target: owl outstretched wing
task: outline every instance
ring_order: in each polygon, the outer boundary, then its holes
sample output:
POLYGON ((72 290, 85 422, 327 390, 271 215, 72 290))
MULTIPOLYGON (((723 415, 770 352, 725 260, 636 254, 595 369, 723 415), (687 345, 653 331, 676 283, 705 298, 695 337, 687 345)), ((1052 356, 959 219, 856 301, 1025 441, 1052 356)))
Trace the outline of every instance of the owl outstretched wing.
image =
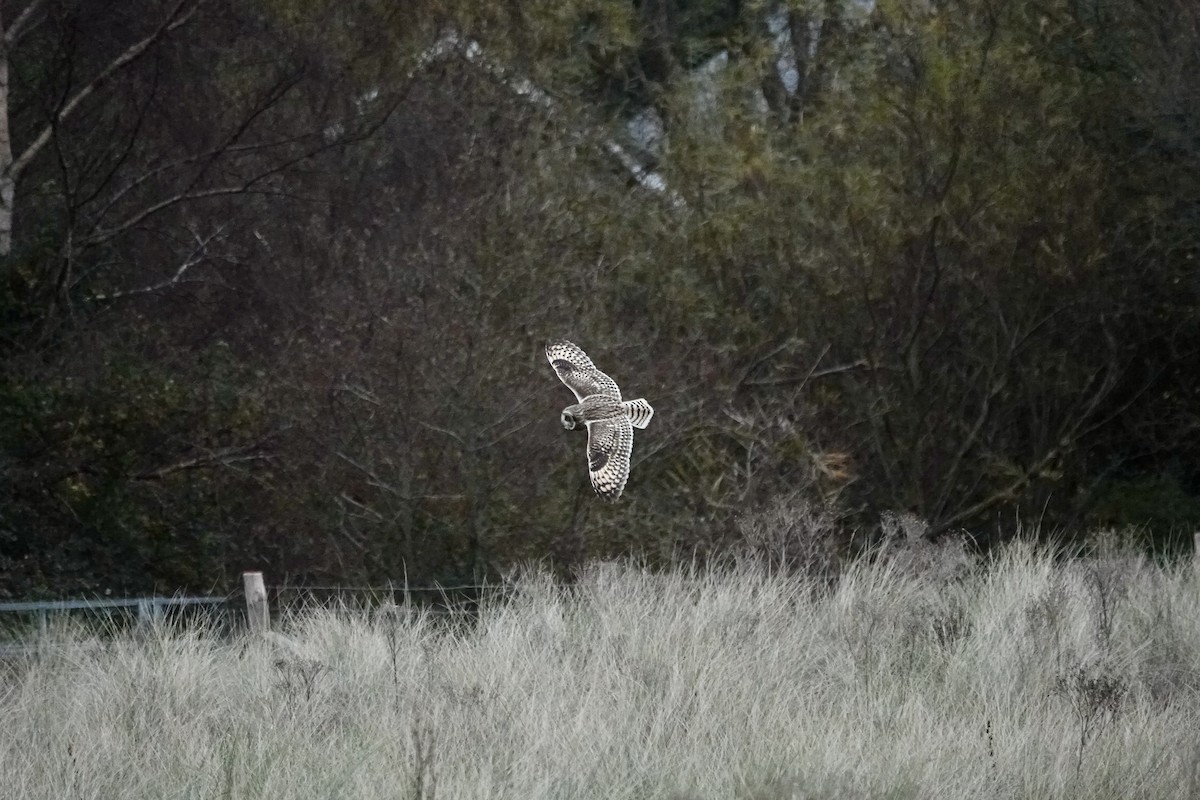
POLYGON ((633 439, 633 426, 629 420, 616 418, 588 423, 588 444, 587 451, 591 483, 597 494, 605 500, 614 501, 618 499, 628 479, 633 439))
POLYGON ((560 379, 576 396, 577 401, 581 401, 586 397, 594 395, 604 395, 619 401, 621 397, 620 391, 615 381, 597 368, 583 350, 569 341, 560 341, 546 346, 547 359, 560 379))

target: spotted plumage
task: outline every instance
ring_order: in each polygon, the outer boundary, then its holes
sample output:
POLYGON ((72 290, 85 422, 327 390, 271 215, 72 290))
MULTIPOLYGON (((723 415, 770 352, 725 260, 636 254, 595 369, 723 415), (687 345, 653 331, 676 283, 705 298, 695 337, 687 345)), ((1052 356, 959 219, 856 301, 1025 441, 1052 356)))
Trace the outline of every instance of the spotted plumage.
POLYGON ((628 479, 634 427, 646 429, 655 411, 645 399, 623 401, 619 388, 612 378, 598 369, 582 349, 568 341, 561 341, 546 346, 547 359, 560 379, 574 394, 578 402, 562 410, 561 421, 564 429, 573 430, 582 425, 588 429, 587 455, 591 482, 597 494, 607 500, 614 501, 619 498, 628 479))

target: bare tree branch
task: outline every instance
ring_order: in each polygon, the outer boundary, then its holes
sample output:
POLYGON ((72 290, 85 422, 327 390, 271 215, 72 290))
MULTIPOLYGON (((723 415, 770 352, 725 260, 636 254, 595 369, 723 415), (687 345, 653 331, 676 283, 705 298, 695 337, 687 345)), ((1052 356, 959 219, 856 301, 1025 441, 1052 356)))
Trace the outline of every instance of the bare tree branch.
POLYGON ((26 28, 33 22, 34 17, 41 9, 44 4, 45 0, 32 0, 17 17, 12 24, 3 34, 3 46, 7 49, 14 45, 24 33, 26 28))
POLYGON ((143 471, 133 476, 134 479, 148 481, 162 479, 179 472, 216 467, 225 467, 237 464, 268 460, 274 456, 270 454, 258 452, 247 453, 245 448, 229 448, 193 458, 181 460, 155 469, 143 471))
MULTIPOLYGON (((389 110, 352 135, 328 140, 324 139, 300 153, 270 166, 245 179, 243 183, 197 190, 193 190, 197 178, 193 178, 183 190, 132 213, 123 221, 102 229, 97 226, 83 239, 83 243, 90 246, 102 243, 137 226, 149 218, 167 209, 188 201, 247 193, 276 194, 281 193, 254 188, 259 184, 330 149, 369 137, 382 126, 390 114, 389 110)), ((219 148, 208 152, 212 154, 219 154, 219 148)), ((312 135, 303 138, 316 138, 312 135)))
MULTIPOLYGON (((155 214, 186 201, 248 193, 252 192, 255 184, 286 168, 287 164, 260 174, 239 185, 219 187, 191 192, 181 192, 152 204, 135 213, 123 221, 109 228, 96 231, 85 239, 84 244, 93 245, 101 243, 129 230, 155 214)), ((261 191, 262 194, 276 194, 275 192, 261 191)))
POLYGON ((204 0, 198 0, 184 12, 184 7, 193 0, 180 0, 156 30, 148 36, 132 45, 64 103, 51 120, 7 169, 7 176, 15 180, 48 142, 56 125, 61 123, 74 112, 76 108, 100 86, 115 74, 141 57, 158 41, 189 21, 204 0))
POLYGON ((194 234, 197 245, 190 255, 180 264, 171 278, 156 283, 134 288, 116 291, 109 293, 98 293, 93 298, 99 301, 112 300, 159 291, 187 282, 196 282, 185 280, 186 274, 194 267, 201 263, 207 258, 209 245, 218 238, 222 238, 225 226, 221 226, 218 230, 206 237, 201 238, 198 234, 194 234))

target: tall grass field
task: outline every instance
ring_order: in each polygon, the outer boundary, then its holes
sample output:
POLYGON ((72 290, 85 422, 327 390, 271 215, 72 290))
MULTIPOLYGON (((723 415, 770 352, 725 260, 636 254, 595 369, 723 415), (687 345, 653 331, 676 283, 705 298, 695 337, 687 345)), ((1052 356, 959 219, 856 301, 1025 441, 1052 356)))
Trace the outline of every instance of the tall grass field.
POLYGON ((220 635, 215 628, 166 626, 98 636, 79 626, 52 628, 27 655, 0 661, 0 797, 27 800, 378 798, 644 799, 767 798, 1200 798, 1200 571, 1190 562, 1164 566, 1123 551, 1072 560, 1019 544, 953 574, 904 568, 894 559, 863 560, 832 580, 781 574, 757 562, 653 574, 632 564, 598 564, 567 587, 534 570, 514 580, 509 596, 485 603, 471 623, 455 623, 407 608, 310 611, 285 619, 266 637, 220 635))

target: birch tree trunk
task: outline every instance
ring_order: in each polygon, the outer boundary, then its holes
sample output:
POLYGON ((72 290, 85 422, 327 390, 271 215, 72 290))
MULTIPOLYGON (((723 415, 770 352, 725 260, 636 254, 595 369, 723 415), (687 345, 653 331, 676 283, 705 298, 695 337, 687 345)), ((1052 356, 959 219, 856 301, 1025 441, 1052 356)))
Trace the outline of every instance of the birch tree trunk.
POLYGON ((3 9, 0 9, 0 258, 7 257, 11 249, 13 206, 15 195, 15 176, 12 169, 13 161, 8 114, 9 102, 9 61, 11 34, 20 30, 15 23, 12 29, 6 30, 4 26, 3 9))

